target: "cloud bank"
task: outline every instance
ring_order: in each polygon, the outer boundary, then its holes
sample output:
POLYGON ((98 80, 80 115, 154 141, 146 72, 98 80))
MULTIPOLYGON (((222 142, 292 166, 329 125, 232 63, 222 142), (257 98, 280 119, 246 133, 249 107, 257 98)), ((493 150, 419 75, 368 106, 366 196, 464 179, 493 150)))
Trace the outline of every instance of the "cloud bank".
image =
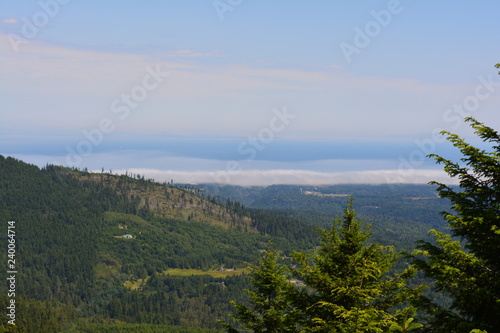
POLYGON ((323 185, 346 184, 386 184, 409 183, 419 184, 426 183, 433 180, 449 184, 457 184, 457 182, 447 176, 447 174, 440 170, 380 170, 330 173, 301 170, 245 170, 228 172, 226 171, 190 171, 168 170, 146 169, 131 169, 127 170, 117 170, 113 173, 123 174, 128 173, 143 175, 147 178, 152 178, 159 182, 169 182, 172 180, 176 183, 198 184, 203 183, 217 183, 224 185, 257 186, 280 185, 323 185))

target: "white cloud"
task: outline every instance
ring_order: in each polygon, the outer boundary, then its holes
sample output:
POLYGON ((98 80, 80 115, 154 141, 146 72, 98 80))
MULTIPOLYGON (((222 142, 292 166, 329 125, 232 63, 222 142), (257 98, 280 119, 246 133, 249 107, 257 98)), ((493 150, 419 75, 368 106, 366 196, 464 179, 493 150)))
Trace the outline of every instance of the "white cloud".
MULTIPOLYGON (((103 168, 120 174, 131 173, 144 175, 148 178, 152 178, 159 182, 174 180, 174 182, 195 184, 204 183, 218 183, 247 186, 264 186, 276 184, 293 184, 316 185, 343 184, 366 184, 427 183, 432 180, 450 184, 457 184, 456 179, 450 179, 446 173, 439 169, 410 169, 406 168, 390 169, 389 164, 397 168, 397 164, 390 161, 373 161, 351 160, 329 161, 311 161, 300 163, 290 163, 261 161, 243 162, 238 165, 241 170, 237 171, 225 171, 239 168, 232 168, 228 161, 212 160, 165 155, 158 152, 123 151, 118 154, 116 152, 94 154, 83 157, 83 163, 77 166, 82 169, 86 167, 91 170, 99 171, 103 168), (336 170, 335 172, 317 170, 336 170)), ((24 154, 11 154, 11 156, 41 167, 48 163, 58 165, 73 166, 67 164, 67 156, 32 155, 24 154)))
MULTIPOLYGON (((147 178, 152 178, 160 182, 173 180, 177 183, 188 183, 192 184, 209 183, 217 183, 246 186, 262 186, 282 184, 311 185, 354 184, 380 184, 413 183, 419 184, 426 183, 433 180, 449 184, 456 184, 456 181, 452 180, 442 170, 414 170, 410 171, 392 170, 380 170, 336 173, 318 172, 303 170, 252 170, 236 171, 229 173, 225 171, 189 171, 146 169, 127 169, 129 173, 144 175, 147 178)), ((124 174, 126 170, 116 170, 116 173, 124 174)))
POLYGON ((191 50, 185 49, 181 49, 183 50, 172 51, 174 52, 170 52, 163 54, 167 57, 208 57, 219 56, 223 54, 223 53, 219 51, 205 52, 196 52, 191 50))
MULTIPOLYGON (((178 61, 167 61, 157 56, 74 49, 62 46, 52 45, 35 40, 23 44, 20 53, 15 53, 11 46, 7 35, 0 33, 0 59, 5 66, 3 73, 4 80, 0 81, 0 87, 7 90, 55 94, 71 94, 99 96, 117 92, 128 84, 137 84, 137 80, 141 80, 147 66, 158 65, 171 72, 175 83, 160 89, 164 98, 182 98, 239 96, 242 89, 298 89, 297 82, 325 80, 325 74, 309 73, 296 70, 272 70, 254 69, 243 66, 211 67, 202 64, 196 65, 188 64, 178 61)), ((178 50, 164 55, 168 57, 207 57, 220 54, 216 52, 198 53, 189 50, 178 50)))
POLYGON ((6 18, 1 21, 1 23, 8 24, 17 24, 20 22, 17 19, 13 18, 6 18))
MULTIPOLYGON (((143 175, 147 178, 151 178, 159 182, 169 181, 173 179, 175 183, 199 184, 204 183, 215 183, 248 186, 263 186, 284 184, 301 185, 365 184, 397 184, 401 183, 414 184, 424 184, 434 180, 447 184, 458 184, 457 179, 451 179, 443 170, 421 169, 368 170, 345 172, 321 172, 308 170, 290 169, 271 169, 265 170, 257 169, 226 172, 224 168, 226 164, 222 161, 210 161, 199 159, 176 158, 170 159, 157 159, 141 155, 141 160, 146 159, 148 165, 180 165, 191 170, 144 168, 113 168, 109 162, 114 161, 116 165, 124 166, 131 165, 130 158, 117 155, 99 154, 94 156, 85 158, 85 165, 79 165, 82 169, 87 165, 91 171, 100 172, 103 167, 107 172, 111 169, 114 174, 122 174, 129 173, 143 175), (203 170, 193 170, 197 166, 207 168, 203 170)), ((66 165, 64 156, 9 154, 13 157, 42 167, 47 164, 66 165)))
MULTIPOLYGON (((442 125, 444 111, 456 102, 465 99, 460 91, 474 91, 474 86, 456 91, 456 87, 425 83, 407 78, 361 77, 343 70, 310 71, 296 68, 259 68, 246 65, 208 65, 204 59, 218 52, 196 52, 185 49, 155 56, 73 49, 34 40, 22 45, 19 54, 13 51, 5 34, 0 33, 0 65, 2 69, 0 88, 5 115, 3 121, 11 123, 30 121, 38 126, 58 126, 65 129, 80 130, 84 127, 96 126, 102 118, 117 116, 110 111, 110 103, 124 94, 130 94, 132 88, 142 83, 147 66, 158 66, 171 74, 157 89, 149 93, 147 97, 125 122, 117 121, 118 130, 143 133, 164 132, 183 134, 207 134, 244 135, 255 133, 268 123, 272 109, 286 106, 297 115, 297 120, 282 134, 289 137, 312 136, 322 137, 386 135, 396 134, 427 133, 442 125)), ((489 114, 489 109, 481 109, 482 114, 489 114)))
MULTIPOLYGON (((213 97, 248 96, 248 90, 270 91, 268 90, 316 91, 321 92, 339 89, 342 96, 346 90, 353 89, 355 93, 362 93, 365 88, 375 89, 377 93, 390 89, 394 95, 404 91, 421 93, 445 91, 447 87, 426 86, 414 80, 373 77, 357 77, 344 72, 318 71, 307 71, 299 69, 268 69, 251 67, 242 65, 210 66, 200 63, 196 65, 184 63, 180 61, 166 61, 155 56, 74 49, 62 46, 46 44, 35 40, 30 40, 17 55, 10 46, 7 35, 0 33, 0 58, 5 66, 3 77, 9 79, 3 81, 2 88, 10 90, 38 91, 42 93, 62 93, 100 95, 118 90, 128 83, 137 84, 136 80, 141 79, 144 74, 145 66, 158 64, 171 72, 174 83, 162 89, 162 96, 168 98, 192 98, 209 96, 213 97)), ((222 54, 218 52, 196 52, 189 50, 179 50, 165 54, 165 56, 190 57, 206 57, 222 54)))

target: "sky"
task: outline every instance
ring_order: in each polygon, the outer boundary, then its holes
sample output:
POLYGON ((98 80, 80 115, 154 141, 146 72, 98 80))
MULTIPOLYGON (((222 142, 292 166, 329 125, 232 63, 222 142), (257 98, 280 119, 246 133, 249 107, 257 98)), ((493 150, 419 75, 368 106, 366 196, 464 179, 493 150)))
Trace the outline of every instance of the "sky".
POLYGON ((0 154, 38 165, 54 164, 116 173, 133 172, 161 181, 184 183, 214 182, 243 185, 364 183, 425 183, 432 180, 454 183, 427 154, 435 153, 456 161, 461 156, 439 132, 444 130, 459 134, 471 143, 483 147, 463 119, 469 115, 495 129, 500 129, 500 77, 494 65, 500 62, 500 45, 498 41, 500 3, 496 1, 414 1, 208 0, 177 1, 89 0, 0 0, 0 154))

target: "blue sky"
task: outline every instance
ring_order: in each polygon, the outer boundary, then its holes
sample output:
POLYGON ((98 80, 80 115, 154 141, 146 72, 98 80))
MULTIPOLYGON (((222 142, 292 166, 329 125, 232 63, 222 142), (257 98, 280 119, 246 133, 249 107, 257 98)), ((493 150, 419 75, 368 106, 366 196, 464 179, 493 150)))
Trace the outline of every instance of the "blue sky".
POLYGON ((257 0, 183 1, 81 1, 55 0, 25 1, 1 0, 0 9, 0 152, 41 166, 50 163, 117 172, 134 171, 162 181, 191 182, 217 181, 244 185, 282 183, 363 183, 448 181, 433 161, 423 157, 431 152, 457 159, 459 155, 436 133, 443 129, 455 132, 476 143, 473 134, 461 120, 470 114, 495 129, 500 128, 500 77, 493 65, 500 62, 500 45, 498 41, 500 3, 493 1, 261 1, 257 0))

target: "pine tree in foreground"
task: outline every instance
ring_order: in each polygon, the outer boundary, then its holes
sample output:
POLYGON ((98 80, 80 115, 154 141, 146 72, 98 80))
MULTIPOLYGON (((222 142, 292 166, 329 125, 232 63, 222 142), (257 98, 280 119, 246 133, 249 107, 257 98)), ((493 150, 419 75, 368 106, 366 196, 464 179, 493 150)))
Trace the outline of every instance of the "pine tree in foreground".
MULTIPOLYGON (((246 290, 250 298, 251 308, 234 302, 230 302, 235 306, 236 314, 232 317, 236 319, 243 328, 252 332, 261 333, 298 332, 296 316, 296 310, 292 308, 292 299, 291 295, 294 291, 293 285, 289 281, 289 276, 287 267, 278 263, 280 256, 280 252, 276 250, 268 250, 263 252, 263 258, 255 265, 250 266, 252 273, 250 278, 254 290, 246 290)), ((238 332, 238 330, 228 323, 220 323, 229 332, 238 332)))
POLYGON ((453 212, 443 213, 452 232, 451 236, 434 230, 430 231, 436 238, 436 243, 421 242, 415 254, 414 263, 429 277, 435 279, 436 288, 452 297, 451 308, 443 308, 429 301, 426 307, 431 316, 429 326, 431 332, 456 333, 485 330, 490 333, 500 332, 500 137, 499 133, 472 118, 467 118, 478 137, 492 145, 493 151, 487 152, 467 143, 457 135, 446 132, 448 139, 462 154, 461 162, 453 162, 436 155, 432 155, 438 163, 443 163, 445 171, 451 176, 459 178, 460 188, 454 188, 440 183, 434 182, 441 197, 451 199, 453 212))
POLYGON ((422 327, 414 321, 415 308, 404 306, 418 291, 409 289, 406 285, 406 279, 413 275, 414 269, 409 269, 401 274, 392 276, 388 273, 394 266, 397 256, 393 248, 367 242, 371 234, 356 217, 351 200, 342 217, 328 230, 321 230, 321 246, 311 254, 295 253, 294 258, 299 263, 295 273, 307 286, 297 297, 296 305, 300 308, 302 324, 308 332, 406 332, 412 329, 422 327), (394 307, 401 310, 394 311, 394 307))
MULTIPOLYGON (((358 333, 407 332, 423 325, 414 322, 415 308, 404 306, 418 291, 409 289, 406 285, 406 279, 413 275, 414 269, 409 269, 401 274, 392 276, 388 273, 393 267, 397 257, 392 247, 367 243, 370 234, 355 217, 351 201, 344 213, 344 217, 328 230, 321 230, 321 247, 309 254, 296 252, 293 256, 298 266, 292 270, 278 263, 279 253, 275 251, 266 251, 258 264, 252 267, 252 280, 253 290, 247 291, 250 296, 250 307, 234 303, 237 313, 234 317, 246 332, 327 332, 358 333), (305 286, 296 286, 290 282, 292 278, 301 280, 305 286)), ((227 323, 222 324, 229 333, 239 331, 227 323)))

